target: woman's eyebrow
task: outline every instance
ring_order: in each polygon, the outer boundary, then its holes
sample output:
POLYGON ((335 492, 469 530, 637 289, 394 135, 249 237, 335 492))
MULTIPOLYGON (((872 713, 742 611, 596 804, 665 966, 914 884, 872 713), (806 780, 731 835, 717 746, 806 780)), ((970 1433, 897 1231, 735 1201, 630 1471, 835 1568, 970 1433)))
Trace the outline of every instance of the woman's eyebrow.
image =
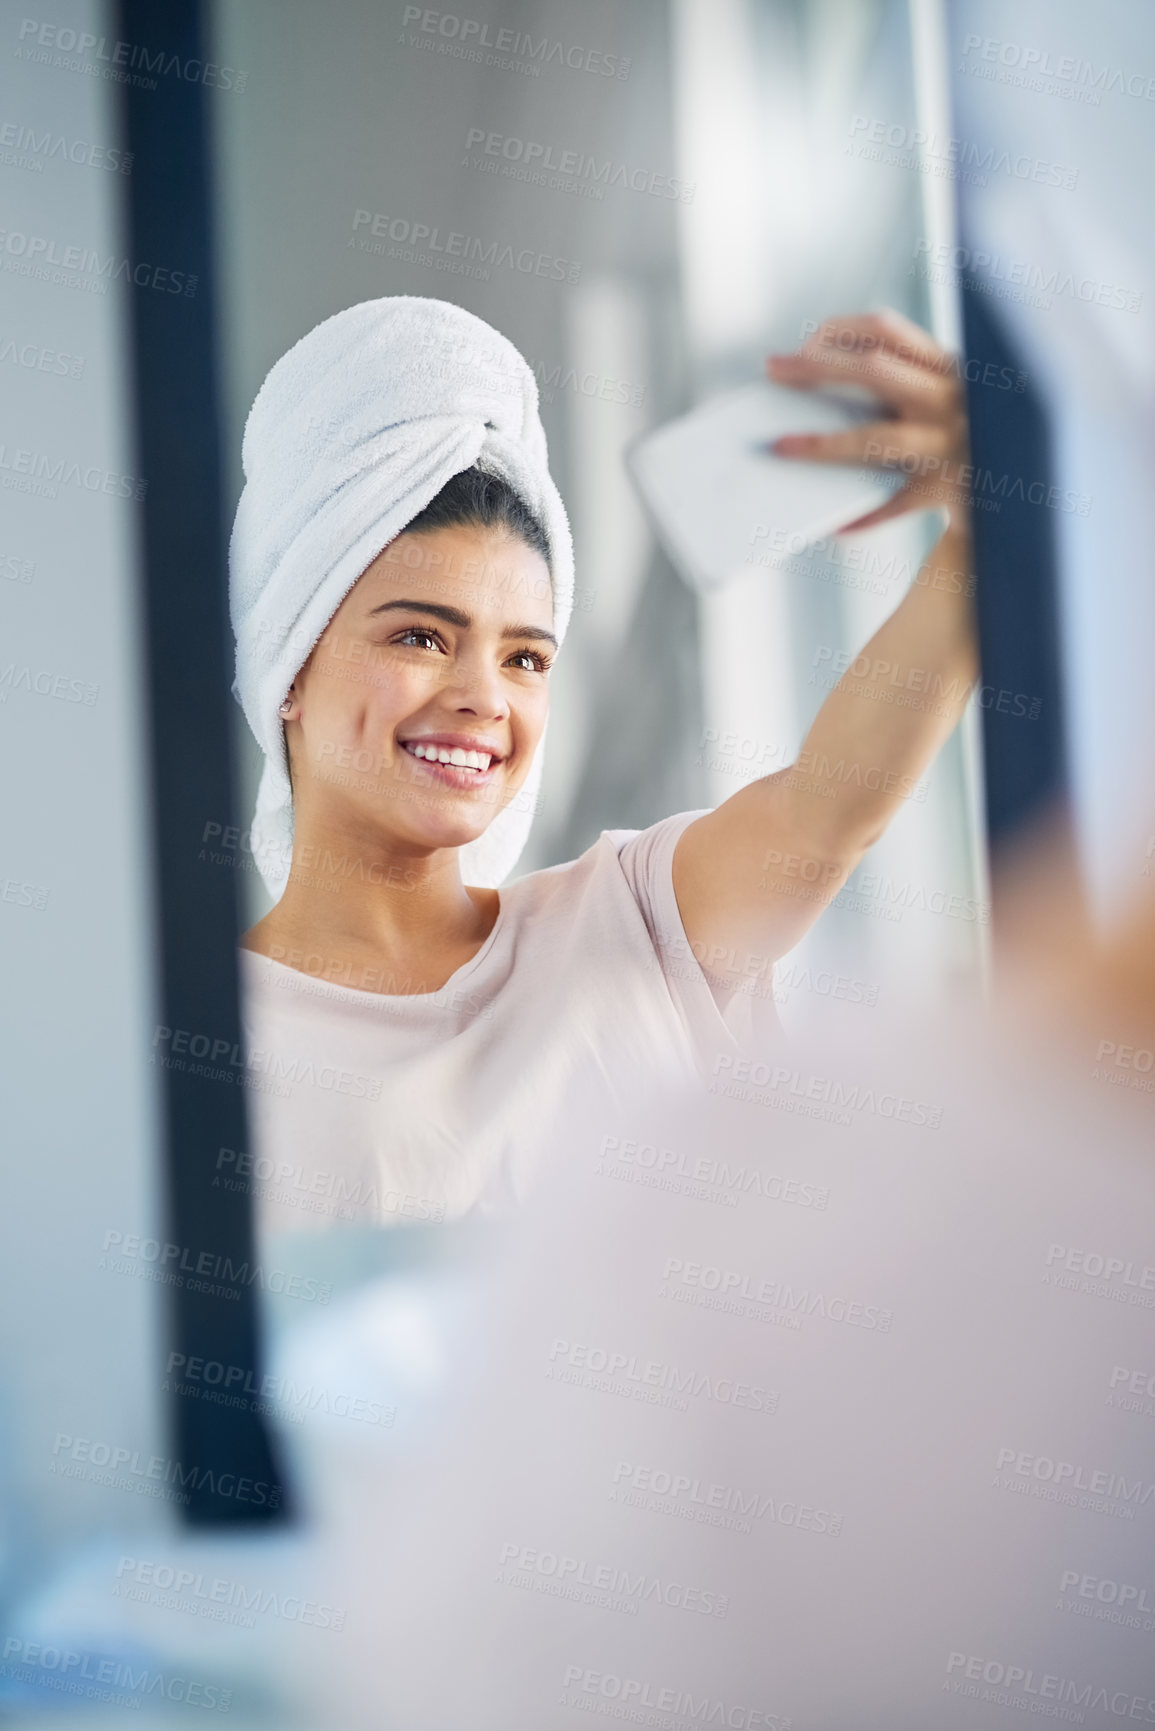
POLYGON ((517 624, 504 629, 501 636, 505 639, 520 638, 548 642, 556 649, 558 645, 556 636, 546 629, 526 624, 517 624))
MULTIPOLYGON (((473 617, 465 611, 442 604, 416 599, 398 599, 383 603, 372 609, 370 616, 393 610, 399 610, 423 612, 463 629, 467 629, 473 625, 473 617)), ((527 624, 515 624, 502 630, 503 639, 519 638, 547 642, 557 649, 557 637, 547 629, 527 624)))
POLYGON ((420 611, 429 614, 461 628, 469 628, 473 622, 471 615, 459 609, 418 599, 398 599, 381 604, 371 610, 371 616, 392 610, 420 611))

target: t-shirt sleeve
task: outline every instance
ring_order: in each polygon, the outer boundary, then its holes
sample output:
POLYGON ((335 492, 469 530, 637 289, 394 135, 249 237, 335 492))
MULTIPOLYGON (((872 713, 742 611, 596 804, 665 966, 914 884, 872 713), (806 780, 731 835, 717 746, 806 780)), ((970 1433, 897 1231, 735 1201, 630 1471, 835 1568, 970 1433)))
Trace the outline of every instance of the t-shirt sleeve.
POLYGON ((754 989, 732 993, 720 984, 713 987, 687 937, 673 887, 673 855, 683 831, 706 810, 678 813, 642 831, 606 831, 607 839, 617 847, 620 867, 648 930, 667 987, 697 1051, 704 1056, 776 1043, 782 1036, 774 1002, 772 983, 764 980, 754 989))

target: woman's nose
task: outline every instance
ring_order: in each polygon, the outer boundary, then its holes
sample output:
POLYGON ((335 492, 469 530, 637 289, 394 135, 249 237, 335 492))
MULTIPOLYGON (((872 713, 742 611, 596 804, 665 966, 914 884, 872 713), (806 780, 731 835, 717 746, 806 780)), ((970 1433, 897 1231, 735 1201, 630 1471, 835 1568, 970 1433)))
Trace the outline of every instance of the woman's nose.
POLYGON ((455 709, 481 716, 503 718, 509 713, 508 699, 499 669, 485 658, 469 656, 454 661, 447 697, 455 709))

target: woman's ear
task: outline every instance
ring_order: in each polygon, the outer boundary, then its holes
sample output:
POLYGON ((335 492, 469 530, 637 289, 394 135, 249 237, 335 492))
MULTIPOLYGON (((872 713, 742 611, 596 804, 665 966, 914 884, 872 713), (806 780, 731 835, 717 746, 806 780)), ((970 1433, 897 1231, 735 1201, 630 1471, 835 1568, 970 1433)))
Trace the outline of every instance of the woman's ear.
MULTIPOLYGON (((295 680, 279 707, 278 712, 283 724, 300 718, 301 712, 295 680)), ((295 791, 292 760, 293 754, 293 736, 286 734, 284 735, 285 743, 285 758, 291 797, 295 797, 295 791)))

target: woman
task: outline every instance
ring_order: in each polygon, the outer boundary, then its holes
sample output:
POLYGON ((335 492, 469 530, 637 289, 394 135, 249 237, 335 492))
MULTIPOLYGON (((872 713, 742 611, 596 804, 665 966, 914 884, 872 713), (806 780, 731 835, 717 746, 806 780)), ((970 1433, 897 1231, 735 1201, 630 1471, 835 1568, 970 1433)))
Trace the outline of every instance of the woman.
MULTIPOLYGON (((251 1169, 268 1223, 446 1218, 515 1198, 577 1088, 697 1064, 700 1071, 771 1032, 770 970, 832 899, 954 726, 974 676, 966 502, 954 480, 915 481, 857 528, 933 503, 946 508, 948 526, 914 586, 823 705, 802 747, 807 765, 859 763, 882 773, 829 782, 784 771, 743 787, 713 812, 678 814, 642 832, 607 832, 579 859, 498 888, 515 861, 533 812, 551 666, 572 605, 572 555, 565 513, 548 472, 532 374, 516 350, 481 321, 446 303, 399 296, 353 307, 315 329, 269 373, 245 430, 246 481, 232 546, 233 617, 238 638, 237 691, 267 759, 252 837, 263 872, 281 899, 244 938, 245 987, 260 1158, 251 1169)), ((849 376, 878 394, 886 419, 842 433, 784 439, 778 453, 819 461, 885 464, 950 477, 965 459, 965 420, 956 368, 928 337, 896 313, 832 320, 797 355, 771 358, 771 377, 800 389, 849 376)))

